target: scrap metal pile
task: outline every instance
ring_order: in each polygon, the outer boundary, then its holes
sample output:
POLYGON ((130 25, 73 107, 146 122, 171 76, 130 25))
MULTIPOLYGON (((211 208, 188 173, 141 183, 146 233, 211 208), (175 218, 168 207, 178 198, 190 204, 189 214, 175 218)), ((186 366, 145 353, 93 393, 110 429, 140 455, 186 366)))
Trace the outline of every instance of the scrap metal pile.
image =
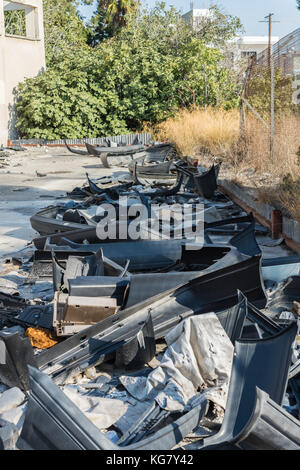
POLYGON ((29 249, 13 255, 8 261, 17 268, 18 292, 9 292, 2 277, 0 297, 0 447, 8 449, 112 450, 225 449, 300 449, 300 357, 299 345, 300 257, 288 255, 269 235, 268 231, 217 190, 217 181, 220 165, 214 165, 207 171, 188 159, 179 159, 170 144, 155 144, 147 148, 137 141, 131 146, 118 146, 108 141, 106 148, 87 145, 87 151, 69 148, 73 153, 98 155, 106 168, 118 158, 129 157, 128 172, 96 179, 86 174, 87 182, 66 195, 67 200, 37 212, 29 221, 38 233, 29 249), (133 217, 136 207, 143 207, 144 216, 137 225, 133 217), (188 220, 176 219, 184 207, 192 215, 188 220), (105 228, 114 232, 114 237, 101 238, 105 228), (162 210, 167 216, 168 224, 155 216, 162 210), (280 256, 269 256, 278 250, 280 256))

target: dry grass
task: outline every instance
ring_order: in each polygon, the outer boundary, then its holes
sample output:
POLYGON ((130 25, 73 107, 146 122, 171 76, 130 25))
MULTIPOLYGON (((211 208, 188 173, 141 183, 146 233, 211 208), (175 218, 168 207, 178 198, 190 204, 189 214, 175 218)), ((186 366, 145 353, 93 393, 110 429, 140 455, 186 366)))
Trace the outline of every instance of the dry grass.
POLYGON ((166 120, 155 129, 156 137, 160 140, 168 139, 176 145, 177 150, 181 156, 197 156, 203 162, 209 163, 210 157, 217 157, 223 161, 229 169, 225 178, 238 179, 243 183, 242 176, 244 170, 251 168, 253 172, 252 184, 257 187, 260 200, 285 208, 288 213, 296 219, 300 221, 300 156, 296 155, 300 145, 300 115, 290 114, 277 116, 275 129, 274 164, 270 163, 270 140, 268 130, 251 113, 247 117, 247 129, 246 136, 241 140, 240 135, 240 117, 239 110, 228 111, 217 109, 208 108, 191 111, 182 110, 173 118, 166 120), (263 177, 269 174, 269 179, 263 177))
POLYGON ((257 172, 270 172, 275 175, 281 177, 289 173, 297 179, 300 175, 300 167, 298 163, 297 151, 300 145, 299 129, 300 127, 300 116, 290 114, 279 117, 278 116, 275 127, 274 158, 274 166, 270 161, 270 140, 268 131, 258 120, 251 116, 247 121, 247 139, 245 147, 245 157, 242 162, 254 168, 257 172))
POLYGON ((193 156, 206 152, 214 155, 229 156, 232 154, 232 150, 237 145, 239 137, 239 113, 237 110, 227 111, 216 109, 209 108, 205 109, 198 109, 191 112, 187 110, 179 111, 175 117, 167 120, 158 126, 157 131, 157 135, 159 139, 164 140, 167 138, 175 144, 179 153, 183 156, 193 156))
POLYGON ((204 153, 220 157, 229 163, 242 167, 249 166, 259 172, 271 172, 279 176, 290 173, 296 177, 300 176, 297 153, 300 143, 299 133, 300 123, 300 117, 293 114, 281 116, 277 119, 275 131, 275 145, 274 166, 270 161, 270 143, 268 130, 252 115, 247 116, 247 134, 244 140, 240 141, 240 115, 238 110, 227 111, 218 109, 209 108, 205 109, 198 109, 194 111, 182 110, 173 118, 167 120, 158 126, 156 130, 157 138, 161 140, 168 139, 175 144, 180 156, 198 156, 204 153))

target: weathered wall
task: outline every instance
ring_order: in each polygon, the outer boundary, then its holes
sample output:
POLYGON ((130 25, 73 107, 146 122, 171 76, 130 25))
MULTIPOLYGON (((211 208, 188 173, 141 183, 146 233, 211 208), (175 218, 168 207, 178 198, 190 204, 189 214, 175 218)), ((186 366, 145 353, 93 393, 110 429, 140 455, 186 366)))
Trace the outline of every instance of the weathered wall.
POLYGON ((7 145, 7 138, 16 138, 14 107, 14 91, 17 85, 26 78, 35 76, 45 69, 44 33, 43 28, 43 15, 42 0, 18 0, 18 2, 11 2, 4 0, 0 0, 0 144, 7 145), (25 7, 26 17, 26 37, 20 37, 6 34, 4 24, 4 9, 9 10, 13 8, 23 9, 25 7))

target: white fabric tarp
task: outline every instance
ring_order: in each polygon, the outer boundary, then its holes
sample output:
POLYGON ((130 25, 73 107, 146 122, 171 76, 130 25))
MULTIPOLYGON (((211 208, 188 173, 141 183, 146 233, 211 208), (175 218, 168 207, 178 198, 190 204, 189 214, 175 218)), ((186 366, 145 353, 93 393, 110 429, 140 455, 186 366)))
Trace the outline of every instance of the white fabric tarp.
POLYGON ((167 334, 165 339, 168 347, 159 366, 146 377, 135 377, 121 376, 120 381, 129 393, 135 398, 142 401, 155 399, 158 404, 164 409, 172 411, 188 410, 193 399, 200 393, 223 408, 225 408, 233 355, 233 346, 215 314, 210 313, 189 318, 179 324, 167 334))
POLYGON ((107 429, 113 424, 123 433, 128 430, 151 404, 154 400, 163 409, 170 411, 187 411, 198 404, 207 397, 217 405, 225 408, 233 354, 233 346, 214 312, 189 318, 179 324, 167 334, 165 339, 168 346, 159 365, 147 376, 120 376, 119 379, 125 388, 122 392, 114 388, 108 392, 106 397, 89 395, 86 389, 77 385, 66 385, 63 389, 66 394, 85 414, 99 429, 107 429), (133 400, 133 396, 137 401, 133 400))

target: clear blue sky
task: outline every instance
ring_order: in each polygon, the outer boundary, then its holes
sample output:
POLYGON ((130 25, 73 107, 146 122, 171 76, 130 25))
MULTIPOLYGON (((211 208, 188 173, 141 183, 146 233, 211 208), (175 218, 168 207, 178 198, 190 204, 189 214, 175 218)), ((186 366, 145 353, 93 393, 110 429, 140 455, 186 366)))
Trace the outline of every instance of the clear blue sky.
MULTIPOLYGON (((267 25, 259 22, 269 13, 275 13, 274 19, 281 22, 273 25, 273 35, 282 37, 295 29, 300 27, 300 11, 296 7, 296 0, 216 0, 211 2, 210 0, 194 0, 194 8, 207 8, 212 3, 216 3, 224 9, 228 13, 238 16, 241 20, 244 26, 246 35, 267 35, 267 25)), ((167 5, 173 5, 183 13, 187 12, 190 8, 190 0, 165 0, 167 5)), ((93 12, 94 6, 80 8, 81 13, 88 18, 93 12)), ((156 0, 142 0, 143 5, 153 6, 156 0)))

